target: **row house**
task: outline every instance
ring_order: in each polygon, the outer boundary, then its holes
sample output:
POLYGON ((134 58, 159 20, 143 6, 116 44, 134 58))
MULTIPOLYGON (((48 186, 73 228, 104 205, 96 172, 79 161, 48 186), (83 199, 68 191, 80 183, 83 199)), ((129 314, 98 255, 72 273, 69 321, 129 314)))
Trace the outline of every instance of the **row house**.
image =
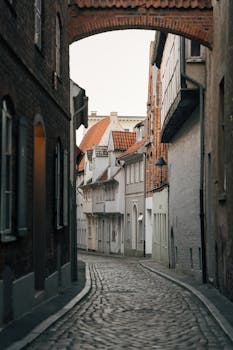
MULTIPOLYGON (((83 229, 82 236, 78 237, 78 244, 79 248, 97 251, 108 254, 144 255, 145 246, 144 223, 144 151, 143 147, 144 143, 144 139, 142 140, 144 124, 140 122, 136 127, 137 132, 129 132, 121 130, 114 130, 117 123, 112 123, 113 130, 110 131, 107 145, 104 145, 109 128, 104 129, 102 138, 90 149, 87 149, 83 158, 78 167, 77 195, 81 208, 79 215, 79 224, 81 224, 81 215, 85 217, 85 229, 83 229), (83 160, 84 171, 80 166, 83 160), (129 227, 129 216, 132 221, 129 227), (128 224, 126 224, 126 216, 128 219, 128 224)), ((96 135, 95 129, 100 131, 101 121, 89 129, 80 146, 80 149, 87 142, 91 142, 90 135, 96 135)))
POLYGON ((125 202, 124 223, 124 255, 131 256, 144 256, 145 254, 145 201, 145 137, 145 127, 144 122, 136 124, 136 142, 124 152, 118 156, 118 163, 124 168, 125 186, 124 198, 125 202))
POLYGON ((92 204, 93 200, 92 196, 93 192, 93 188, 89 185, 103 174, 103 170, 107 168, 108 162, 107 154, 104 150, 108 145, 109 138, 111 130, 123 131, 123 129, 119 122, 116 114, 111 113, 109 117, 102 119, 88 129, 79 147, 79 155, 77 158, 77 179, 76 185, 77 207, 77 245, 79 249, 93 250, 97 250, 96 239, 96 220, 92 213, 92 204), (95 146, 102 147, 102 151, 99 152, 100 148, 95 151, 95 146))
MULTIPOLYGON (((153 191, 152 210, 153 215, 152 222, 152 254, 153 258, 172 267, 183 271, 200 280, 202 276, 205 247, 203 243, 203 223, 200 214, 201 209, 200 204, 203 200, 200 196, 203 190, 203 161, 202 156, 203 138, 203 109, 204 97, 203 93, 206 79, 205 64, 205 49, 197 42, 188 40, 172 34, 156 33, 155 41, 152 50, 152 63, 155 67, 155 88, 157 87, 154 106, 158 110, 157 115, 160 141, 166 145, 166 152, 163 158, 158 159, 154 164, 155 169, 160 170, 160 181, 156 185, 153 191)), ((161 151, 161 144, 153 147, 161 151)))
POLYGON ((42 0, 29 1, 1 0, 0 5, 0 74, 1 78, 0 93, 0 324, 18 318, 40 302, 58 293, 59 289, 67 287, 71 281, 70 243, 69 226, 69 146, 70 125, 69 80, 69 52, 67 30, 68 20, 67 3, 60 1, 47 2, 42 0))
POLYGON ((147 119, 146 128, 146 155, 145 164, 146 172, 145 177, 146 181, 145 206, 145 226, 146 224, 145 237, 146 244, 145 251, 146 255, 150 255, 155 260, 162 263, 169 264, 168 257, 168 195, 167 172, 167 149, 168 145, 165 143, 161 143, 161 88, 162 84, 159 70, 155 63, 157 57, 155 53, 161 52, 166 36, 162 33, 157 33, 161 38, 152 42, 150 46, 149 76, 148 83, 147 119))

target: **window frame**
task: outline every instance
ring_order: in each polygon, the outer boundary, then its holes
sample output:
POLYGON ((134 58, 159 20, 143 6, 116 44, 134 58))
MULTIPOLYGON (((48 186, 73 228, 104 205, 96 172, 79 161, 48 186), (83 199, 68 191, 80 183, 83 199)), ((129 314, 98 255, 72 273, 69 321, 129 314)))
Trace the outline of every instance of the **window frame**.
POLYGON ((1 147, 1 162, 0 175, 1 179, 0 190, 0 232, 2 242, 4 237, 12 235, 12 207, 13 201, 12 194, 13 196, 12 185, 12 178, 13 174, 12 163, 13 154, 12 139, 13 121, 13 117, 7 105, 7 101, 3 99, 1 109, 1 140, 2 138, 1 147), (6 195, 10 196, 9 197, 8 210, 8 214, 6 213, 7 209, 7 202, 6 195), (7 118, 9 123, 8 125, 9 130, 7 130, 7 118), (9 140, 7 140, 7 136, 9 136, 9 140), (8 226, 7 223, 7 216, 8 218, 8 226), (6 187, 8 182, 8 188, 6 187), (9 158, 7 161, 7 157, 9 158))
POLYGON ((56 25, 55 34, 56 32, 55 39, 55 70, 58 78, 62 77, 61 76, 61 46, 62 28, 61 21, 59 13, 57 13, 56 18, 56 25))
POLYGON ((42 0, 35 0, 34 5, 34 19, 35 23, 34 34, 34 42, 38 49, 41 50, 42 50, 42 0))
POLYGON ((55 197, 56 217, 56 229, 59 230, 63 227, 61 217, 62 219, 62 198, 61 193, 62 169, 62 164, 61 153, 62 155, 61 147, 61 143, 57 142, 56 146, 55 155, 55 197))

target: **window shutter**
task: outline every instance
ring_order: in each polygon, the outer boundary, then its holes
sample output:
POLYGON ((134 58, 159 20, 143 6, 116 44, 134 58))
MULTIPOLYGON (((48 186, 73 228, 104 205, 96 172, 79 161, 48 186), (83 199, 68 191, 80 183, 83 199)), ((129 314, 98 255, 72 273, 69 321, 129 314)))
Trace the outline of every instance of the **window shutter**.
POLYGON ((27 127, 28 123, 25 117, 21 116, 19 119, 18 142, 18 161, 17 184, 17 228, 19 236, 23 236, 27 234, 27 127))

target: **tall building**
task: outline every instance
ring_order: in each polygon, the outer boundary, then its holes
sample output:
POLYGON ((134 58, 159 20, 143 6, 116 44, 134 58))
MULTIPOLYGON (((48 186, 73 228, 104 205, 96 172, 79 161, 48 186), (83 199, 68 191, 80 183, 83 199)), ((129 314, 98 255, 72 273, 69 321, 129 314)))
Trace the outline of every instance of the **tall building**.
POLYGON ((28 1, 3 0, 0 4, 0 74, 1 78, 0 91, 0 283, 0 324, 19 317, 40 302, 56 294, 59 289, 69 285, 71 278, 68 190, 69 174, 68 158, 69 150, 69 125, 70 121, 69 108, 69 62, 68 39, 66 30, 68 19, 66 2, 28 1))

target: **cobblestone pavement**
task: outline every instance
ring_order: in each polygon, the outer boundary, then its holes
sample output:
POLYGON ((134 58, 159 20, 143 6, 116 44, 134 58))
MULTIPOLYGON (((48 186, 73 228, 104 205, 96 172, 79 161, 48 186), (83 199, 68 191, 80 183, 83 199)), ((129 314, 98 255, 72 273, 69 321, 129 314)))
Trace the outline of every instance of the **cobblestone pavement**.
POLYGON ((92 284, 92 289, 88 296, 68 314, 57 322, 26 349, 76 349, 90 350, 95 349, 164 349, 193 349, 198 350, 205 349, 218 350, 222 349, 226 350, 233 349, 233 346, 206 310, 192 294, 169 281, 141 267, 136 259, 128 259, 83 255, 82 259, 90 264, 92 284))

